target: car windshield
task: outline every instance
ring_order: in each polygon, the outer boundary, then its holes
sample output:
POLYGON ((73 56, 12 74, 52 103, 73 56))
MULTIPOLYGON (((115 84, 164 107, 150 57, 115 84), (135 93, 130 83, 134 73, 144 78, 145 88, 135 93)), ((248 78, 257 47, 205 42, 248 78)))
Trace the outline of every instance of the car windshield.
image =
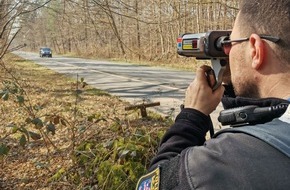
POLYGON ((51 51, 51 49, 49 48, 42 48, 43 51, 51 51))

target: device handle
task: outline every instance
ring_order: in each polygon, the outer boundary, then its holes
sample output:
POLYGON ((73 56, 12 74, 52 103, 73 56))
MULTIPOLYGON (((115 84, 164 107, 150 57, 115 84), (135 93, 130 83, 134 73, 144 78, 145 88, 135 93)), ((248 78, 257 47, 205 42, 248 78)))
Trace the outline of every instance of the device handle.
POLYGON ((212 75, 208 75, 211 77, 208 78, 209 84, 212 88, 214 90, 218 88, 222 83, 223 77, 223 75, 226 69, 228 62, 226 59, 212 58, 211 61, 212 66, 214 74, 213 75, 213 76, 215 80, 213 83, 212 81, 214 79, 210 78, 212 77, 212 75))

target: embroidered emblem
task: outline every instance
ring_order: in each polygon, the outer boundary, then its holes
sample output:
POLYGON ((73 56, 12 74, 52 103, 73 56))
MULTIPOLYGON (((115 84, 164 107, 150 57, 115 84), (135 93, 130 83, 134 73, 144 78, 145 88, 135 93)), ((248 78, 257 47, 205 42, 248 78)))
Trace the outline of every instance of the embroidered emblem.
POLYGON ((146 175, 142 176, 139 180, 137 184, 136 190, 159 190, 160 174, 160 169, 159 167, 154 170, 146 175))

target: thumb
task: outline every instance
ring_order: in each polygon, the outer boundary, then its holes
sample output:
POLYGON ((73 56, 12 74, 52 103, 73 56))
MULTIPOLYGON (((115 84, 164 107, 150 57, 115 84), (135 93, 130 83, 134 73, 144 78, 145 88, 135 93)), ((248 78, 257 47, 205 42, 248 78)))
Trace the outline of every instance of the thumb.
POLYGON ((213 95, 216 97, 217 97, 221 100, 222 97, 224 93, 225 89, 226 88, 222 85, 221 84, 218 88, 213 91, 213 95))

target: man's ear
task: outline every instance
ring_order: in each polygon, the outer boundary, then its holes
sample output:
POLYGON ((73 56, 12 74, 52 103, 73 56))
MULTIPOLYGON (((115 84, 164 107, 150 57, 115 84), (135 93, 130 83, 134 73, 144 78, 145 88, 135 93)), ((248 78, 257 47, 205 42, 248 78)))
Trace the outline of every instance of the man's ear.
POLYGON ((252 34, 249 39, 251 55, 252 61, 252 68, 256 69, 257 70, 262 66, 264 62, 265 50, 265 46, 263 40, 256 34, 252 34))

